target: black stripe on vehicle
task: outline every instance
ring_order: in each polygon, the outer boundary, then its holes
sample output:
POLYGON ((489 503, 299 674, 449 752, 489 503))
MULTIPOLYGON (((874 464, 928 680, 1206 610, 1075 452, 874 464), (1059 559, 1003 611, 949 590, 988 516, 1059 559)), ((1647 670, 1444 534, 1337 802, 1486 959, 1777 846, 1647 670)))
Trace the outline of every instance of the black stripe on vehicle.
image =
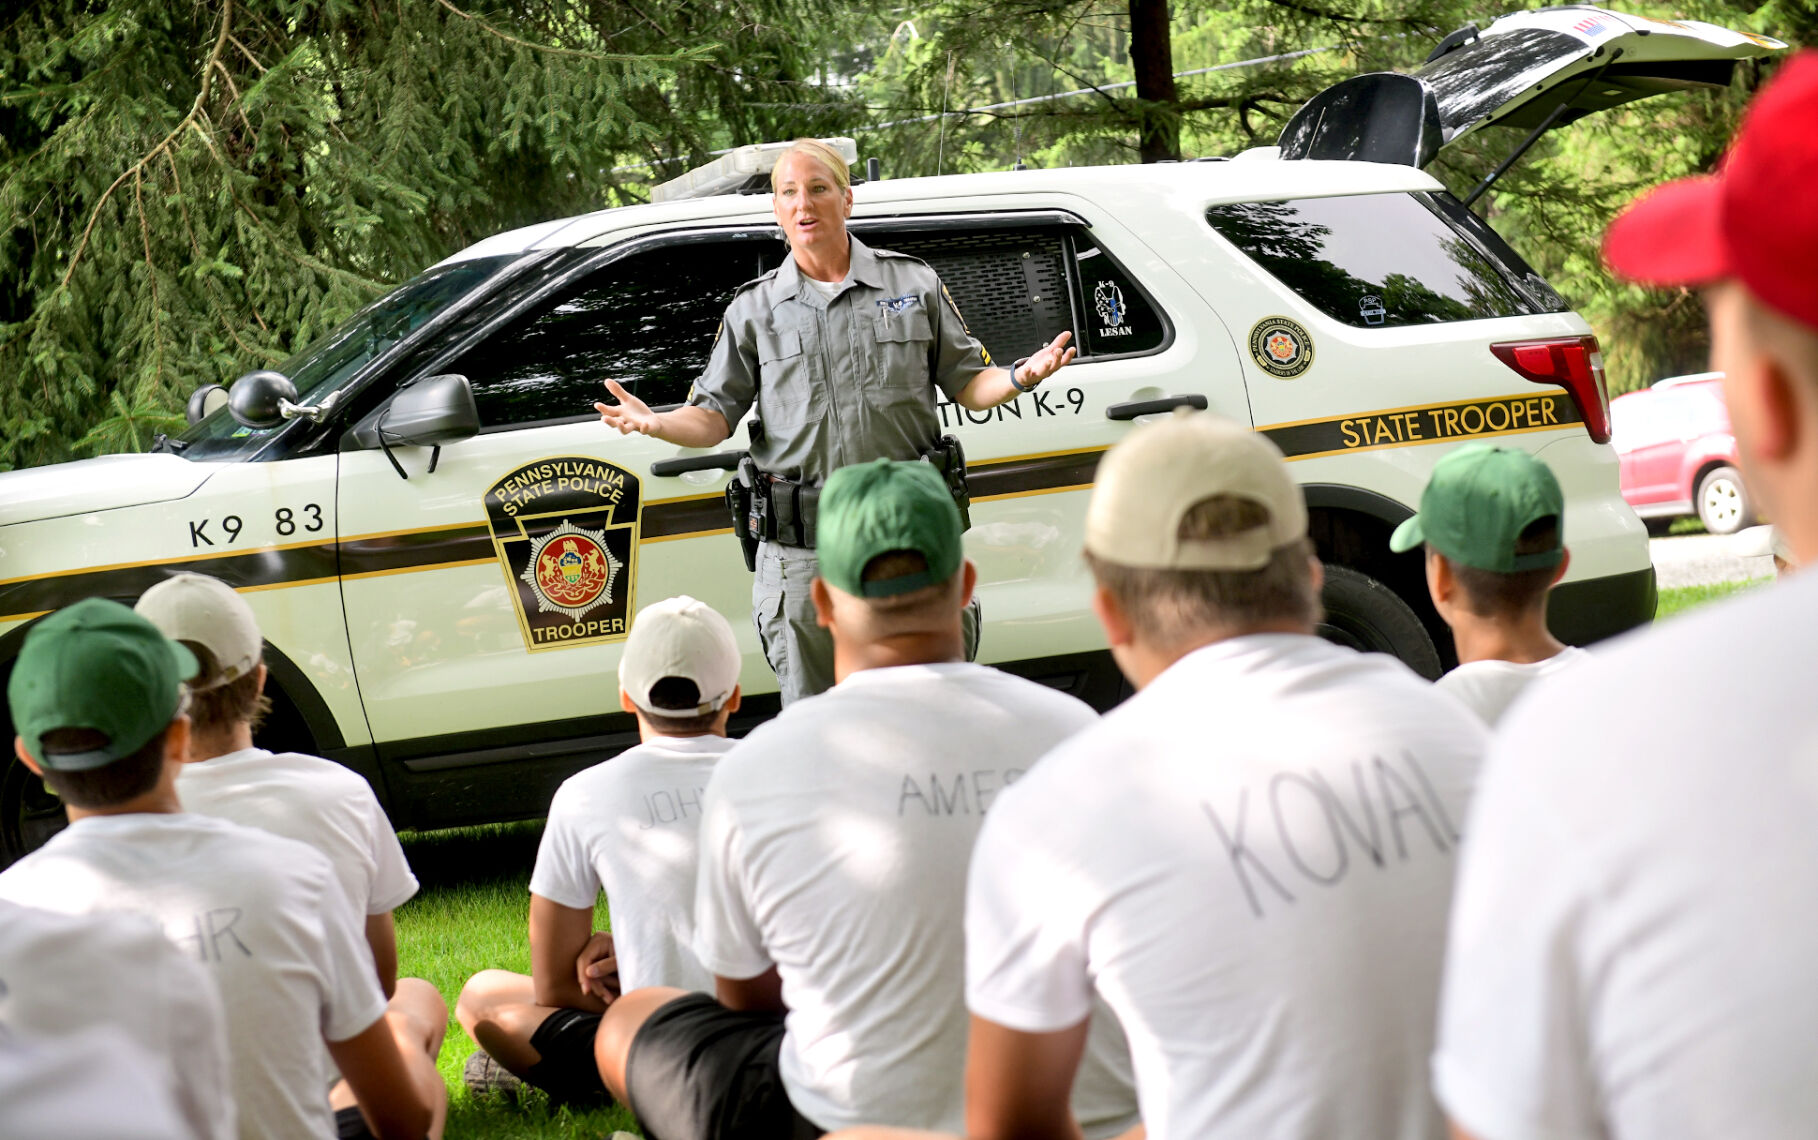
POLYGON ((337 572, 335 546, 332 542, 284 549, 255 550, 228 556, 117 567, 84 573, 67 573, 0 584, 0 619, 55 609, 87 597, 106 597, 132 604, 146 589, 178 573, 189 571, 213 576, 237 588, 272 586, 336 576, 337 572))
POLYGON ((1574 400, 1565 392, 1543 392, 1533 395, 1511 396, 1361 413, 1344 417, 1263 427, 1256 429, 1277 444, 1288 459, 1296 459, 1560 429, 1583 421, 1574 400))
MULTIPOLYGON (((53 610, 86 597, 103 596, 130 603, 151 586, 183 571, 211 574, 236 588, 271 587, 327 578, 415 570, 491 558, 496 551, 487 525, 472 524, 436 530, 357 537, 344 542, 251 551, 247 553, 51 575, 0 585, 0 619, 53 610)), ((1090 484, 1101 451, 976 464, 971 469, 973 495, 982 498, 1090 484)), ((672 538, 723 531, 731 525, 723 500, 717 497, 653 503, 642 515, 641 532, 645 539, 672 538)))

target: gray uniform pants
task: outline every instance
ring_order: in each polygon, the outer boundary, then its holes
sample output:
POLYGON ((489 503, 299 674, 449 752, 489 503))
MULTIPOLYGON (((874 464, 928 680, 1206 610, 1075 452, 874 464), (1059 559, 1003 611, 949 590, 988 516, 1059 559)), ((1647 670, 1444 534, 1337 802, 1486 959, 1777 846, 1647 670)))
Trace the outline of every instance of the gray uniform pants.
MULTIPOLYGON (((763 542, 759 549, 752 596, 754 625, 767 658, 778 679, 783 705, 826 691, 834 682, 832 637, 828 630, 818 625, 811 597, 811 583, 818 573, 818 559, 812 549, 763 542)), ((962 616, 967 660, 976 660, 981 622, 980 602, 975 595, 962 616)))

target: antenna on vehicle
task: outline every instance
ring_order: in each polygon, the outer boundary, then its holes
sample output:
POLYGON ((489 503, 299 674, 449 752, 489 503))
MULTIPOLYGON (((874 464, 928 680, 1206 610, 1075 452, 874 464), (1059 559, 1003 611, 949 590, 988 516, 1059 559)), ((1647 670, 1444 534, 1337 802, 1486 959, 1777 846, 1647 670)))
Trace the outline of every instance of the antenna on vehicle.
POLYGON ((881 176, 879 159, 875 157, 869 157, 866 161, 866 181, 873 182, 880 180, 881 176))
POLYGON ((943 88, 943 98, 937 147, 937 176, 941 175, 944 159, 944 138, 949 92, 954 72, 953 52, 950 50, 943 88))
MULTIPOLYGON (((1013 170, 1019 171, 1025 169, 1021 154, 1020 127, 1021 111, 1013 111, 1012 115, 1013 121, 1014 157, 1013 170)), ((1016 63, 1016 58, 1011 41, 1005 41, 1002 46, 1011 56, 1009 68, 1012 102, 1020 102, 1020 94, 1018 90, 1016 63)))

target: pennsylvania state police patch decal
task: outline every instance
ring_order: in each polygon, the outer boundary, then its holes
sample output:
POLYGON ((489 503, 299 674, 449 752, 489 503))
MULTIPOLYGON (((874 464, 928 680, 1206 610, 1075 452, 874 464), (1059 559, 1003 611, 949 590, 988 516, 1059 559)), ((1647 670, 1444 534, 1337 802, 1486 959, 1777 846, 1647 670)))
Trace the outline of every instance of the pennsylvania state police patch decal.
POLYGON ((1249 336, 1249 347, 1255 361, 1264 371, 1277 378, 1292 379, 1304 374, 1312 365, 1314 354, 1311 336, 1301 324, 1283 316, 1271 316, 1261 320, 1252 329, 1249 336))
POLYGON ((483 498, 496 553, 504 570, 529 652, 622 640, 628 635, 639 538, 641 491, 638 477, 621 467, 588 456, 551 457, 515 469, 493 484, 483 498))

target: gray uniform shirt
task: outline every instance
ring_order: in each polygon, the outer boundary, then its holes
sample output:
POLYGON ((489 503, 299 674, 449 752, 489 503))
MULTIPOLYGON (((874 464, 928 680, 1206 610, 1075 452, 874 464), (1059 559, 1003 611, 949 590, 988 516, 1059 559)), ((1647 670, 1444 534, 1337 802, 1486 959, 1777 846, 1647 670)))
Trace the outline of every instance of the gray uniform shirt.
POLYGON ((934 270, 916 257, 871 248, 850 237, 851 273, 831 301, 823 297, 802 275, 792 255, 776 269, 741 287, 730 302, 706 369, 694 385, 688 403, 718 411, 734 429, 755 402, 764 431, 750 452, 761 471, 818 485, 836 468, 881 457, 909 461, 928 451, 940 435, 935 387, 952 400, 979 373, 992 366, 988 353, 972 338, 934 270))

